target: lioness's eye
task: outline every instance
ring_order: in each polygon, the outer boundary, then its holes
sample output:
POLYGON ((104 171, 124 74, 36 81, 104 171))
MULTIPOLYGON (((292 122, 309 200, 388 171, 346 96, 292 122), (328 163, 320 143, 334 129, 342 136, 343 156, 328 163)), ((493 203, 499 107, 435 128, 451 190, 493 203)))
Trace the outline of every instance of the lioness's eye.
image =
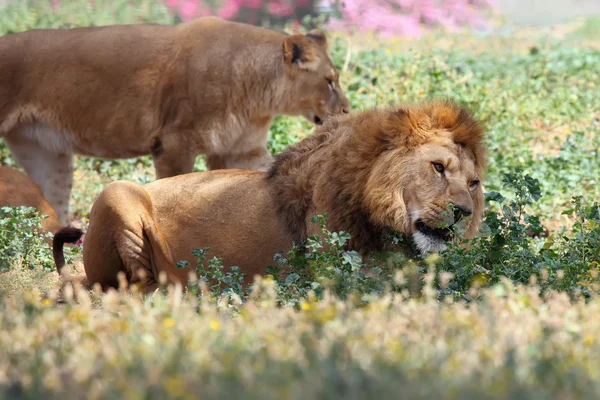
POLYGON ((478 180, 474 180, 470 183, 470 187, 473 188, 477 187, 479 185, 480 181, 478 180))
POLYGON ((327 81, 330 88, 333 89, 334 89, 334 87, 333 80, 332 80, 328 78, 326 78, 327 81))
POLYGON ((444 173, 445 169, 444 165, 440 163, 432 162, 434 163, 432 163, 436 171, 442 174, 444 173))

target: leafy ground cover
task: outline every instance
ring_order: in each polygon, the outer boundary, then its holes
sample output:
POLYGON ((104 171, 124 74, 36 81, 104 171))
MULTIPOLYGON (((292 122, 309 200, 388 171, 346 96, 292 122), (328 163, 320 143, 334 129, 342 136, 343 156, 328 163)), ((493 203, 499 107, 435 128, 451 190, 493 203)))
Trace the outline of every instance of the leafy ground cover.
MULTIPOLYGON (((195 254, 210 264, 198 268, 199 277, 215 277, 214 296, 207 296, 202 280, 190 283, 190 294, 183 300, 174 294, 141 300, 137 296, 80 294, 79 301, 55 307, 52 293, 61 283, 51 268, 49 248, 34 232, 40 218, 29 210, 2 209, 0 241, 0 390, 8 397, 114 397, 124 392, 150 398, 230 397, 245 393, 247 397, 278 398, 396 397, 400 386, 407 397, 480 398, 596 398, 599 384, 597 339, 600 329, 597 322, 600 261, 600 94, 600 56, 597 18, 551 29, 511 31, 489 35, 433 33, 419 39, 384 39, 330 33, 332 55, 341 72, 341 81, 355 110, 431 98, 449 97, 470 107, 484 121, 488 132, 489 164, 485 181, 487 208, 484 229, 468 250, 455 246, 425 261, 382 253, 367 261, 342 248, 348 236, 342 232, 324 232, 323 239, 313 238, 309 254, 278 254, 271 269, 312 265, 312 274, 292 273, 278 281, 267 280, 255 283, 235 270, 226 271, 208 248, 195 254), (323 252, 322 239, 332 246, 323 252)), ((73 9, 51 14, 49 6, 32 7, 27 1, 0 12, 0 34, 33 28, 139 22, 172 22, 166 9, 140 0, 140 6, 96 9, 71 2, 73 9)), ((71 209, 84 228, 92 202, 105 184, 117 178, 143 183, 155 179, 150 157, 113 161, 78 156, 71 209)), ((312 125, 298 118, 278 117, 271 128, 269 146, 273 154, 311 134, 312 125)), ((9 151, 0 142, 0 164, 17 166, 9 151)), ((80 271, 81 253, 76 247, 68 255, 80 271)), ((206 169, 200 156, 195 170, 206 169)))

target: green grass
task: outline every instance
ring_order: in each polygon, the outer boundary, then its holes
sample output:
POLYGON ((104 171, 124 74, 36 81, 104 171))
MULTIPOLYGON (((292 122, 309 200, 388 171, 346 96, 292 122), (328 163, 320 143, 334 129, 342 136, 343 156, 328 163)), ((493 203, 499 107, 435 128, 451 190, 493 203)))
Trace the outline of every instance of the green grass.
MULTIPOLYGON (((254 284, 236 271, 224 272, 217 258, 199 270, 201 276, 217 275, 216 296, 206 296, 201 281, 190 285, 191 292, 182 302, 177 295, 143 300, 125 295, 80 296, 80 302, 58 307, 31 292, 36 287, 51 296, 59 283, 51 269, 49 248, 31 233, 38 219, 13 213, 3 220, 0 248, 5 249, 0 280, 0 397, 32 398, 116 397, 124 393, 149 398, 225 398, 244 395, 249 398, 392 398, 401 392, 412 398, 596 398, 599 391, 597 324, 600 262, 600 87, 600 55, 595 18, 590 18, 562 37, 529 30, 508 35, 432 34, 420 40, 386 40, 330 33, 331 53, 341 72, 341 82, 355 110, 446 97, 466 105, 486 124, 489 162, 484 182, 488 207, 482 235, 466 250, 454 246, 436 258, 409 261, 397 255, 376 254, 373 260, 363 260, 342 248, 347 234, 325 232, 324 239, 332 246, 324 252, 316 240, 306 256, 291 251, 274 261, 274 268, 312 266, 312 273, 292 273, 275 282, 254 284), (526 233, 541 230, 541 225, 550 229, 550 238, 532 238, 526 233)), ((125 1, 106 0, 89 7, 72 0, 66 10, 51 14, 47 5, 36 8, 26 1, 0 12, 0 34, 33 28, 141 22, 173 22, 165 8, 143 0, 134 1, 138 8, 124 7, 125 1)), ((84 226, 92 203, 107 182, 120 178, 142 183, 155 179, 151 159, 105 160, 77 156, 75 184, 70 206, 84 226)), ((278 117, 271 128, 268 147, 275 154, 312 133, 312 125, 298 118, 278 117)), ((0 142, 0 164, 17 166, 10 153, 0 142)), ((198 158, 195 170, 205 170, 203 157, 198 158)), ((74 249, 72 259, 79 262, 82 256, 74 249)))

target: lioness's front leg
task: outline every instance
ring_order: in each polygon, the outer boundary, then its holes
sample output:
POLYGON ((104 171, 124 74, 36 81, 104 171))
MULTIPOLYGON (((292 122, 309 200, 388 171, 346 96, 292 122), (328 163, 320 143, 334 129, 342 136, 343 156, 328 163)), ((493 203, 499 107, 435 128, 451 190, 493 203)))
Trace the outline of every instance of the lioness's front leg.
POLYGON ((272 163, 273 159, 267 148, 268 128, 268 124, 257 130, 243 133, 235 143, 229 148, 225 150, 209 152, 206 159, 207 166, 210 170, 221 169, 243 169, 259 171, 267 171, 272 163))
POLYGON ((156 173, 156 179, 160 179, 192 172, 197 154, 194 147, 185 141, 181 140, 174 134, 166 136, 158 136, 154 141, 151 150, 156 173))
POLYGON ((73 153, 68 149, 49 149, 37 141, 27 136, 22 132, 15 132, 5 137, 5 142, 18 162, 32 179, 41 189, 45 197, 57 214, 62 225, 66 225, 69 220, 69 201, 73 183, 73 153))

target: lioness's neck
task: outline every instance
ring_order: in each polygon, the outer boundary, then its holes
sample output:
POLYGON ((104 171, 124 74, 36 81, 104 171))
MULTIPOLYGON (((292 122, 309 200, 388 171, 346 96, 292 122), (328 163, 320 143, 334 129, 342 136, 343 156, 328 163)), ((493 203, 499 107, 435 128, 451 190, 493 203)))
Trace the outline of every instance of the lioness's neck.
POLYGON ((283 45, 286 34, 262 28, 205 17, 180 25, 175 30, 179 43, 184 43, 181 54, 188 54, 186 61, 197 81, 194 86, 202 89, 199 94, 208 102, 227 114, 232 114, 252 124, 261 123, 280 113, 281 108, 287 106, 283 100, 286 95, 285 86, 286 73, 284 64, 283 45))
POLYGON ((250 121, 271 118, 281 113, 282 108, 286 106, 285 97, 285 70, 280 46, 272 45, 257 44, 249 47, 241 54, 236 54, 231 61, 241 66, 245 64, 245 68, 235 68, 232 79, 234 87, 234 100, 231 106, 240 114, 247 116, 250 121), (245 97, 245 101, 238 101, 241 96, 245 97))

